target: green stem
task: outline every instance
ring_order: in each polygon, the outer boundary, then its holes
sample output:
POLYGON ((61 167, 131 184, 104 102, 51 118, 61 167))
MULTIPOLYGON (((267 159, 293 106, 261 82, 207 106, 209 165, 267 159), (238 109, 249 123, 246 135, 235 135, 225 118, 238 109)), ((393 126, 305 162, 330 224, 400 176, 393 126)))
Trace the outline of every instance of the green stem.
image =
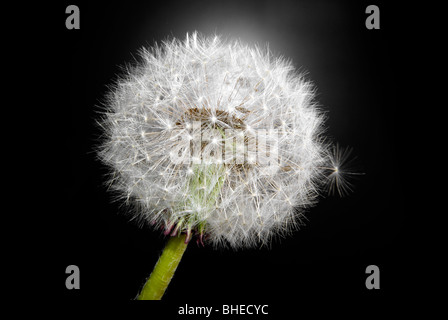
POLYGON ((173 276, 186 248, 189 243, 185 243, 186 235, 182 234, 179 236, 171 237, 165 247, 162 254, 154 268, 154 269, 143 288, 137 300, 161 300, 163 295, 173 276))

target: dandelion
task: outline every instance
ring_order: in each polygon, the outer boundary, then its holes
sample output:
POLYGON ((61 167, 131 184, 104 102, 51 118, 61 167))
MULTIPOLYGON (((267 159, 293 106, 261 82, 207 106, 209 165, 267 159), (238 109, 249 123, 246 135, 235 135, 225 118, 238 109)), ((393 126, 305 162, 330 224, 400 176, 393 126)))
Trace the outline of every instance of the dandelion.
POLYGON ((141 62, 128 70, 112 89, 108 97, 101 125, 104 129, 105 139, 99 151, 100 159, 111 168, 110 185, 126 202, 135 205, 134 217, 141 222, 148 223, 171 237, 153 272, 140 295, 140 299, 160 299, 166 288, 189 241, 195 236, 198 243, 242 248, 268 244, 273 237, 286 234, 295 229, 304 211, 316 202, 319 195, 329 184, 341 192, 349 191, 350 185, 341 183, 340 155, 323 138, 323 115, 314 99, 314 87, 302 74, 296 73, 291 63, 283 58, 274 58, 268 50, 247 46, 239 42, 227 43, 218 37, 206 38, 194 33, 182 41, 174 39, 141 51, 141 62))

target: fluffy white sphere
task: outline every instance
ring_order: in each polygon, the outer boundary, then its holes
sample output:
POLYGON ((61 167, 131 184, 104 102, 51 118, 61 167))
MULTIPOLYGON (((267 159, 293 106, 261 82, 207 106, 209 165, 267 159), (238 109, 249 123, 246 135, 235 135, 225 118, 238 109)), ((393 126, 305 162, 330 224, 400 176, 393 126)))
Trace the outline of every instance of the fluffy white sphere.
POLYGON ((106 136, 100 151, 101 159, 111 167, 111 184, 125 199, 137 205, 134 214, 140 219, 165 230, 165 234, 187 233, 189 239, 194 234, 216 245, 229 245, 235 248, 267 243, 273 235, 282 234, 294 228, 305 209, 314 203, 321 186, 329 180, 323 173, 329 160, 330 147, 321 136, 323 117, 313 99, 313 86, 297 73, 290 62, 272 56, 269 51, 249 47, 238 42, 226 43, 218 37, 203 38, 194 33, 182 41, 174 39, 154 48, 141 50, 142 61, 118 81, 109 95, 102 125, 106 136))

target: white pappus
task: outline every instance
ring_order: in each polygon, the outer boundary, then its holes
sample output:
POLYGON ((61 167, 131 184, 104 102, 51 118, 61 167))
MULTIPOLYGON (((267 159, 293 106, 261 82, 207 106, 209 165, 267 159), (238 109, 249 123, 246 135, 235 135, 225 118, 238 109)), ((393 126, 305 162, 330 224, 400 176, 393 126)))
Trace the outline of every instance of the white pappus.
POLYGON ((282 58, 276 58, 267 50, 247 46, 237 41, 229 43, 217 36, 209 38, 194 33, 187 35, 183 41, 173 39, 140 52, 142 60, 117 81, 108 95, 100 123, 105 133, 98 152, 100 158, 110 169, 110 185, 120 197, 135 205, 134 217, 162 229, 168 235, 187 234, 187 242, 195 234, 199 241, 236 248, 267 244, 274 235, 282 235, 296 228, 305 209, 316 203, 318 195, 333 181, 340 183, 340 168, 333 166, 332 147, 323 136, 323 115, 314 99, 314 86, 297 72, 290 62, 282 58))

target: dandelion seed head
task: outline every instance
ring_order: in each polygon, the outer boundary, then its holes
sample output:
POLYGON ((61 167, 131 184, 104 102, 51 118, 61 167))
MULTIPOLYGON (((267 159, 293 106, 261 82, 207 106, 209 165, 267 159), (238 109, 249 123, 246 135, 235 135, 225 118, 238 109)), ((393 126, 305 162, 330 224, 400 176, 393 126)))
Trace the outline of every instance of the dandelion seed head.
POLYGON ((173 39, 140 51, 141 61, 120 78, 109 93, 101 125, 105 131, 105 138, 99 150, 100 159, 110 168, 110 184, 120 197, 135 205, 134 217, 168 234, 187 233, 188 237, 196 233, 215 246, 248 247, 266 244, 275 236, 284 236, 299 225, 305 210, 315 203, 318 196, 328 185, 331 190, 346 191, 351 186, 341 184, 343 174, 341 159, 323 137, 324 118, 314 99, 314 86, 285 59, 273 57, 267 49, 247 46, 237 41, 229 43, 216 36, 209 38, 192 33, 182 41, 173 39), (209 131, 208 144, 196 138, 209 131), (230 154, 222 155, 225 146, 230 148, 230 154), (240 157, 251 146, 253 152, 240 157), (263 131, 263 140, 255 135, 263 131), (271 146, 263 147, 263 141, 267 141, 271 146), (262 162, 268 158, 268 165, 262 162))

